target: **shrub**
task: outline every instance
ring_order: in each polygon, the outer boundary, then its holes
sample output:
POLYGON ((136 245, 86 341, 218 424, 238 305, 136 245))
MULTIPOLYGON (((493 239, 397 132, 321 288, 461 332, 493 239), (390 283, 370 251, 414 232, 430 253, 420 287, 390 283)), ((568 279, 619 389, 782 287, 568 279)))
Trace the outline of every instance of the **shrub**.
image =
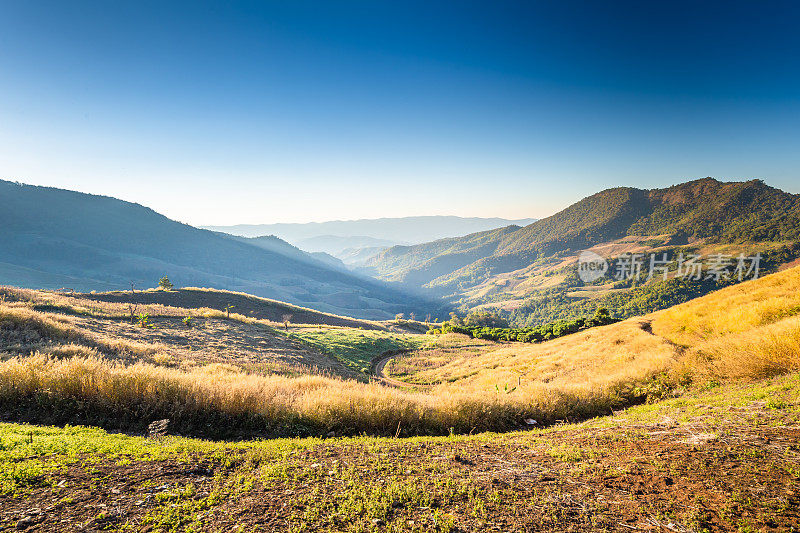
POLYGON ((170 290, 174 287, 170 280, 169 279, 166 275, 160 279, 159 282, 158 287, 161 289, 166 290, 170 290))
POLYGON ((155 328, 154 324, 150 321, 150 317, 149 313, 141 313, 136 315, 137 319, 137 325, 144 328, 155 328))
POLYGON ((476 322, 497 323, 496 316, 486 312, 472 314, 462 321, 455 316, 449 321, 443 322, 440 327, 431 327, 427 333, 435 335, 450 333, 457 333, 464 334, 477 339, 512 342, 512 341, 534 343, 554 339, 593 327, 611 324, 619 320, 612 317, 606 308, 601 308, 590 318, 578 318, 570 321, 564 320, 545 324, 530 328, 491 327, 474 325, 476 322))

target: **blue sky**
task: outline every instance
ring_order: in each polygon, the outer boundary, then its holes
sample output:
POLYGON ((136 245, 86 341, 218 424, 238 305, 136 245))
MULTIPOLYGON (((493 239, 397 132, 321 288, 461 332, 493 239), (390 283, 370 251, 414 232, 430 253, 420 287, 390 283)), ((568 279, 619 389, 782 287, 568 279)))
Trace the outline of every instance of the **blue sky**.
POLYGON ((707 175, 724 179, 762 178, 770 184, 798 194, 800 185, 800 4, 793 2, 217 2, 0 2, 0 178, 109 195, 141 203, 173 218, 195 224, 294 222, 431 214, 516 217, 544 217, 593 192, 612 186, 660 187, 707 175))

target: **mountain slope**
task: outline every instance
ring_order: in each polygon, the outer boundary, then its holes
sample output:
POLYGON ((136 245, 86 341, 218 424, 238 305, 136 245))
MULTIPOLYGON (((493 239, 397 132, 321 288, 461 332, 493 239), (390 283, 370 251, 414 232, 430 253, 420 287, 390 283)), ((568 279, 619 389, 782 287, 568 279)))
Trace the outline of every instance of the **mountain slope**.
POLYGON ((363 248, 375 248, 379 247, 384 248, 400 244, 409 244, 399 242, 392 240, 363 236, 351 236, 321 235, 298 241, 294 244, 301 249, 310 252, 324 252, 333 255, 335 255, 346 249, 363 248))
POLYGON ((392 247, 369 261, 366 270, 379 278, 432 289, 464 303, 466 307, 515 300, 514 306, 519 307, 521 300, 541 292, 542 288, 561 287, 561 292, 580 285, 567 270, 564 262, 574 265, 575 255, 581 250, 596 247, 601 254, 623 251, 649 252, 657 249, 674 251, 676 246, 690 246, 692 251, 710 251, 734 244, 779 243, 794 247, 800 240, 800 197, 768 186, 758 180, 743 182, 721 182, 708 177, 663 189, 645 190, 630 188, 608 189, 584 199, 560 212, 522 228, 512 227, 407 247, 392 247), (552 277, 554 270, 560 275, 552 277))
POLYGON ((377 255, 367 263, 367 268, 363 271, 374 273, 383 279, 415 285, 423 285, 438 277, 454 271, 464 266, 494 254, 503 237, 519 230, 519 226, 511 226, 485 232, 476 233, 462 237, 450 238, 413 246, 394 246, 377 255))
POLYGON ((0 200, 4 206, 0 214, 0 222, 4 230, 0 238, 0 263, 4 264, 4 283, 36 287, 52 287, 63 279, 72 280, 75 289, 89 290, 128 287, 132 281, 140 286, 151 286, 166 272, 177 285, 211 286, 246 292, 287 301, 325 311, 371 318, 387 318, 397 312, 408 312, 409 308, 423 305, 419 300, 374 281, 363 279, 329 267, 281 241, 251 243, 226 235, 199 229, 173 221, 143 206, 107 197, 0 181, 0 200))

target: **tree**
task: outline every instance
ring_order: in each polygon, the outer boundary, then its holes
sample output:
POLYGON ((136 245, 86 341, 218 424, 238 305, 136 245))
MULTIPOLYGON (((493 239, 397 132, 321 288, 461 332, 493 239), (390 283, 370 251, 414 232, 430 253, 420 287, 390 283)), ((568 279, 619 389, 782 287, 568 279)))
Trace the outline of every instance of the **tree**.
POLYGON ((497 314, 485 311, 474 311, 469 313, 464 320, 464 325, 471 327, 480 327, 503 328, 509 327, 508 321, 497 314))
POLYGON ((404 319, 405 315, 404 313, 397 313, 395 316, 395 320, 398 322, 402 321, 404 319))
POLYGON ((135 318, 138 310, 138 305, 135 301, 135 284, 132 280, 130 284, 131 288, 131 293, 130 302, 127 303, 127 308, 129 313, 130 321, 132 324, 135 322, 135 318))
POLYGON ((171 290, 173 287, 173 285, 169 279, 166 275, 160 279, 158 284, 159 288, 160 288, 164 290, 171 290))
POLYGON ((288 330, 288 326, 293 316, 292 314, 284 314, 282 317, 282 321, 286 330, 288 330))

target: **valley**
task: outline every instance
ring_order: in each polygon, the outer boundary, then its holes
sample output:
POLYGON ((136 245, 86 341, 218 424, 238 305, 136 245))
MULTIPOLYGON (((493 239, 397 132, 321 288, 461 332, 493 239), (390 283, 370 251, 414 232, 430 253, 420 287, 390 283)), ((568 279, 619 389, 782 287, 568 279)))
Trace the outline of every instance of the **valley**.
POLYGON ((454 333, 435 334, 436 325, 404 319, 373 321, 343 317, 240 293, 194 288, 81 293, 1 288, 0 304, 0 527, 30 530, 215 531, 237 526, 255 531, 340 530, 344 531, 621 530, 783 530, 800 525, 797 432, 800 416, 800 269, 796 267, 718 290, 668 309, 538 342, 496 342, 454 333), (161 419, 164 433, 152 434, 152 423, 161 419))
POLYGON ((374 257, 361 271, 407 287, 438 295, 463 314, 479 309, 497 312, 519 325, 530 325, 586 315, 603 306, 612 309, 619 318, 632 317, 681 303, 735 281, 729 278, 709 282, 706 271, 696 280, 684 281, 679 274, 678 257, 698 255, 707 262, 719 254, 732 258, 760 254, 762 273, 774 272, 800 256, 797 240, 800 223, 800 198, 758 182, 723 182, 706 177, 663 189, 613 188, 592 195, 547 218, 523 227, 514 226, 411 246, 394 246, 374 257), (579 256, 586 250, 597 254, 609 263, 609 270, 598 280, 582 281, 576 273, 579 256), (619 275, 618 263, 632 254, 640 254, 641 275, 619 275), (652 257, 662 258, 665 253, 670 260, 663 278, 660 270, 652 277, 648 264, 652 257))
POLYGON ((800 529, 800 44, 799 2, 219 2, 69 2, 9 0, 0 8, 0 533, 797 533, 800 529))

